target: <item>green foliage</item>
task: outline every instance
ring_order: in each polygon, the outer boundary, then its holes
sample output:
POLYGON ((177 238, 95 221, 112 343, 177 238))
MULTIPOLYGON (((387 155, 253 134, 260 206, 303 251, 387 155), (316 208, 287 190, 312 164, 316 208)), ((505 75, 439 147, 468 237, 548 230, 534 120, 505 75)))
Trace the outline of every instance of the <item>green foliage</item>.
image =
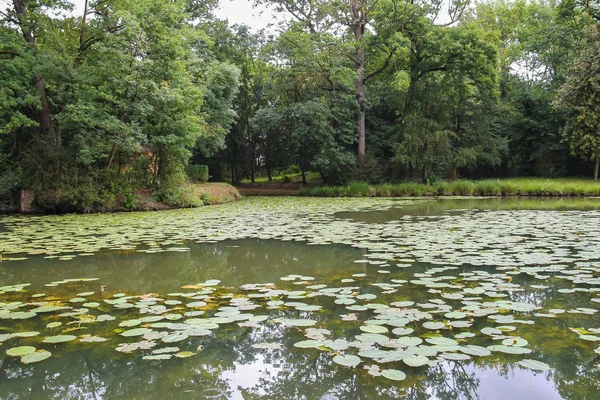
POLYGON ((189 178, 191 182, 198 183, 204 183, 208 182, 209 178, 209 167, 205 165, 188 165, 187 169, 187 173, 189 178))
MULTIPOLYGON (((227 130, 234 120, 233 101, 237 93, 239 69, 226 62, 219 62, 206 46, 208 39, 201 27, 194 24, 192 18, 208 17, 215 2, 206 3, 201 7, 184 0, 165 3, 159 0, 125 1, 115 2, 89 2, 86 12, 94 18, 66 17, 57 10, 71 7, 67 2, 25 2, 25 9, 9 7, 0 25, 0 153, 27 178, 19 181, 19 188, 33 189, 39 204, 51 209, 97 210, 123 200, 124 192, 131 194, 136 190, 178 191, 186 182, 185 168, 194 148, 206 154, 213 154, 223 147, 227 130), (14 20, 27 21, 27 26, 14 25, 14 20), (34 34, 27 35, 30 27, 34 34)), ((129 197, 127 208, 133 206, 129 197)))
POLYGON ((443 181, 433 184, 421 184, 412 182, 393 184, 370 185, 364 182, 353 182, 347 186, 321 186, 302 190, 298 193, 303 196, 332 197, 363 197, 367 196, 380 197, 425 196, 525 196, 600 196, 600 184, 590 181, 578 180, 514 179, 508 180, 489 180, 471 181, 467 180, 443 181))
MULTIPOLYGON (((598 24, 593 24, 588 27, 579 57, 572 64, 569 77, 560 89, 555 103, 565 114, 566 123, 563 129, 563 134, 568 141, 572 152, 586 158, 598 158, 600 154, 600 112, 600 28, 598 24)), ((598 174, 596 170, 596 180, 598 174)))

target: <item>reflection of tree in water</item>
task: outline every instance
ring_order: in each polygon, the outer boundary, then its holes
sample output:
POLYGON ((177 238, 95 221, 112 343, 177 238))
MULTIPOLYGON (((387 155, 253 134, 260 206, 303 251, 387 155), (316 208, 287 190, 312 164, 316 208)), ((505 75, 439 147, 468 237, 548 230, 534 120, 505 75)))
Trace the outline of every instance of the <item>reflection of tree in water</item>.
MULTIPOLYGON (((55 398, 117 399, 130 398, 202 398, 205 390, 214 388, 223 392, 225 398, 241 392, 244 398, 326 399, 349 398, 362 399, 389 398, 426 399, 432 396, 442 399, 478 399, 479 370, 492 369, 502 377, 520 370, 514 363, 524 357, 546 362, 554 369, 543 375, 553 382, 563 399, 592 399, 599 392, 600 372, 595 366, 600 357, 592 351, 597 345, 579 339, 576 334, 568 331, 568 327, 600 327, 599 316, 566 313, 556 318, 534 318, 533 313, 514 313, 516 318, 536 321, 535 325, 516 324, 517 331, 507 334, 528 339, 534 353, 522 357, 496 353, 464 363, 445 362, 435 367, 412 369, 400 362, 381 365, 382 369, 397 368, 409 374, 404 382, 393 382, 381 377, 370 377, 362 367, 374 363, 364 358, 365 363, 353 370, 333 364, 331 354, 314 349, 295 349, 292 344, 305 338, 300 330, 270 323, 259 329, 241 328, 234 324, 223 326, 212 337, 192 339, 174 344, 185 350, 205 345, 199 356, 157 362, 141 360, 141 353, 125 355, 113 351, 117 342, 88 346, 45 346, 54 354, 50 361, 25 367, 15 358, 0 360, 0 399, 55 398), (263 363, 267 366, 257 376, 254 387, 237 387, 226 378, 237 373, 240 366, 257 366, 263 363), (255 350, 251 344, 265 342, 282 343, 282 350, 255 350)), ((106 254, 90 258, 86 268, 108 280, 110 290, 155 291, 153 284, 168 289, 209 279, 221 279, 228 287, 257 282, 278 282, 279 277, 288 274, 305 274, 315 276, 318 283, 332 283, 368 267, 354 263, 361 251, 343 246, 312 246, 308 252, 302 243, 251 240, 247 241, 194 245, 191 252, 123 255, 106 254), (107 270, 120 273, 106 275, 107 270)), ((569 286, 570 282, 556 279, 543 281, 522 275, 515 278, 515 282, 524 285, 543 282, 548 288, 512 292, 507 299, 534 304, 544 308, 575 309, 589 303, 589 293, 561 294, 558 290, 569 286)), ((344 307, 333 305, 331 298, 317 298, 324 310, 315 318, 327 322, 324 326, 339 336, 351 338, 356 331, 339 321, 338 314, 345 312, 344 307)), ((395 296, 425 302, 431 297, 426 291, 406 285, 395 296)), ((308 318, 312 315, 291 310, 258 310, 258 314, 266 313, 271 317, 291 317, 308 318)), ((413 275, 432 266, 424 265, 395 272, 394 278, 413 275)), ((479 317, 468 331, 478 331, 496 322, 479 317)), ((363 294, 375 289, 362 282, 355 282, 363 294)), ((452 274, 472 271, 473 267, 462 267, 452 274)), ((391 276, 375 276, 375 280, 386 282, 391 276)), ((461 308, 461 301, 449 301, 455 309, 461 308)), ((493 344, 483 337, 481 345, 493 344)), ((59 278, 55 276, 41 283, 59 278)))
POLYGON ((42 289, 44 284, 57 280, 84 277, 97 277, 102 279, 97 283, 107 285, 110 292, 116 293, 120 291, 142 293, 152 291, 157 293, 172 291, 183 285, 196 283, 211 279, 218 279, 228 286, 238 286, 249 283, 278 282, 281 276, 292 274, 314 275, 325 279, 330 275, 357 272, 360 267, 352 262, 358 257, 358 250, 348 246, 338 245, 323 245, 307 247, 305 243, 248 239, 241 241, 226 241, 217 243, 189 244, 191 252, 165 252, 152 254, 103 252, 93 257, 81 257, 74 261, 46 260, 38 256, 0 270, 0 279, 3 284, 12 284, 30 282, 36 287, 42 289))

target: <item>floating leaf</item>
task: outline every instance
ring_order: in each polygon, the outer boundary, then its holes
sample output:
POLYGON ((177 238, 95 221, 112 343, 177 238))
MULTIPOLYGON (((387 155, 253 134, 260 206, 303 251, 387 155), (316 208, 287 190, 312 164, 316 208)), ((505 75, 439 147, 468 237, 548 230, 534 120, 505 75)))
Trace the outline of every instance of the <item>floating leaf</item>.
POLYGON ((128 330, 121 333, 121 336, 127 337, 131 337, 142 336, 148 334, 152 332, 152 329, 144 328, 136 328, 134 329, 128 330))
POLYGON ((538 361, 529 359, 525 359, 518 362, 516 363, 526 368, 531 369, 537 371, 546 371, 550 370, 550 366, 548 364, 538 361))
POLYGON ((361 362, 361 360, 359 357, 352 355, 338 355, 333 358, 333 361, 338 364, 341 365, 348 367, 354 367, 358 366, 361 362))
POLYGON ((58 336, 53 336, 45 337, 43 341, 45 343, 55 344, 68 342, 77 339, 77 337, 76 336, 68 335, 56 335, 58 336))
POLYGON ((305 340, 298 342, 294 343, 294 347, 301 348, 317 348, 325 345, 323 341, 315 340, 305 340))
POLYGON ((387 369, 381 371, 381 376, 391 380, 398 381, 404 380, 406 378, 406 374, 401 371, 393 369, 387 369))
POLYGON ((40 362, 45 360, 51 357, 52 354, 48 351, 44 350, 39 350, 37 351, 26 355, 21 358, 21 362, 24 364, 28 364, 40 362))
POLYGON ((429 364, 430 360, 426 357, 421 355, 416 355, 414 356, 407 357, 402 360, 402 361, 409 366, 414 367, 420 367, 429 364))
POLYGON ((17 357, 21 357, 35 352, 37 348, 30 346, 20 346, 22 347, 18 347, 12 348, 7 350, 6 353, 8 356, 17 357))

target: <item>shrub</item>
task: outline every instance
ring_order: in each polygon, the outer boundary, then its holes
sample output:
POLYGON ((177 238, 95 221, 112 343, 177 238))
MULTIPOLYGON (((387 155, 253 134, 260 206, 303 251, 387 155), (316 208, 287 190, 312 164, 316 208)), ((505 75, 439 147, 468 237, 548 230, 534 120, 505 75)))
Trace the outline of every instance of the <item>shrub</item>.
POLYGON ((206 183, 209 179, 209 170, 208 166, 204 165, 189 165, 187 169, 187 173, 189 178, 191 182, 198 183, 206 183))

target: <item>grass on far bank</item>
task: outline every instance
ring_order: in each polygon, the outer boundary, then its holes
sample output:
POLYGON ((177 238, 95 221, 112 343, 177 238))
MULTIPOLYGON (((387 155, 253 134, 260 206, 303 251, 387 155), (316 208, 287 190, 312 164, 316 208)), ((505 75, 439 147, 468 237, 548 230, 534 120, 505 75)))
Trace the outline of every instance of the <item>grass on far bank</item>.
POLYGON ((510 179, 493 179, 475 181, 467 180, 446 181, 430 184, 413 183, 385 184, 373 185, 363 182, 353 182, 346 186, 320 186, 311 188, 301 189, 298 195, 307 196, 330 197, 391 197, 414 196, 600 196, 600 183, 590 180, 562 178, 558 179, 530 178, 512 178, 510 179))

